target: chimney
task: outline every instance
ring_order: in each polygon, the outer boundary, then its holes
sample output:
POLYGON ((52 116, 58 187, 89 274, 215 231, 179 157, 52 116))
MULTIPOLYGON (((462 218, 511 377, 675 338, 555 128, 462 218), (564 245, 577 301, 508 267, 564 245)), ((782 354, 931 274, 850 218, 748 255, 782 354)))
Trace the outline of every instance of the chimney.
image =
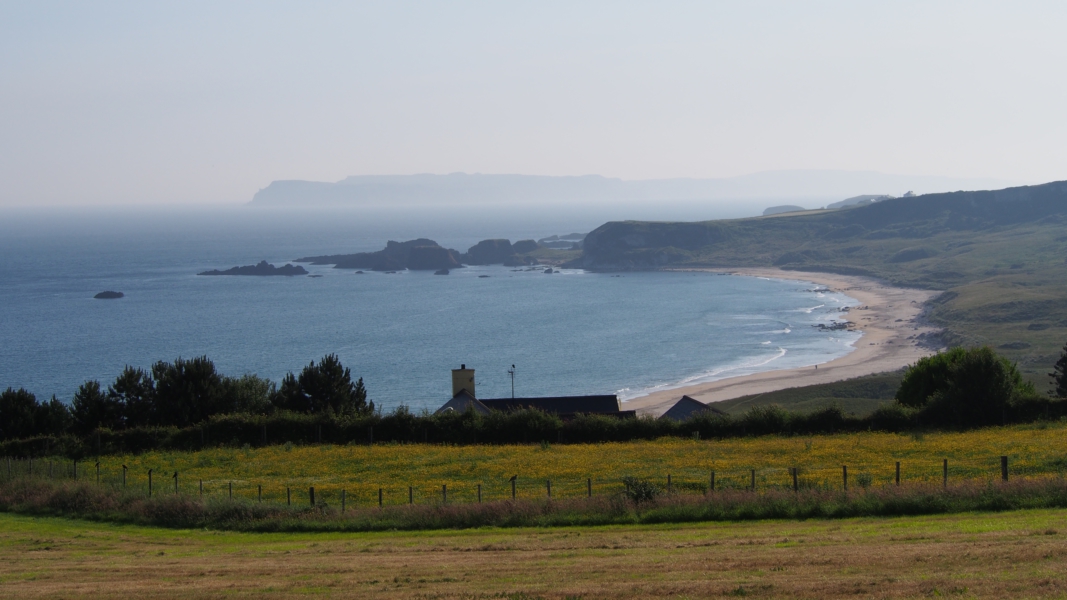
POLYGON ((474 369, 467 369, 465 364, 462 364, 460 369, 452 369, 452 396, 454 397, 464 390, 476 399, 475 388, 474 369))

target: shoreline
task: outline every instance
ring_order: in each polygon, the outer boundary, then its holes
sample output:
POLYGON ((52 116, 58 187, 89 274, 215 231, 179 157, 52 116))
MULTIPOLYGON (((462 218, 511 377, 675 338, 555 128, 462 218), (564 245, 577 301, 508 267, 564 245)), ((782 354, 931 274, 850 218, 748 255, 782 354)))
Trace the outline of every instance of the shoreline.
POLYGON ((805 367, 768 371, 664 390, 622 402, 624 410, 636 410, 640 414, 661 415, 685 394, 705 404, 786 389, 835 382, 871 374, 898 370, 934 352, 920 344, 919 335, 935 333, 940 329, 918 322, 925 303, 942 292, 891 286, 867 277, 803 271, 788 271, 772 268, 707 269, 686 269, 735 275, 811 282, 856 299, 860 304, 848 311, 848 319, 862 335, 848 354, 825 363, 805 367))

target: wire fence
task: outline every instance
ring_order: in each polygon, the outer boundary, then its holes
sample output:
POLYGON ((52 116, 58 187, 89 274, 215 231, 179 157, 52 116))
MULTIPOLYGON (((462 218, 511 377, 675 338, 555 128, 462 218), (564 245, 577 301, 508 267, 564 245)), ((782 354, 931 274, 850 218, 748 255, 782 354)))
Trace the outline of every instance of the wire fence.
POLYGON ((947 487, 955 483, 1032 478, 1064 477, 1064 473, 1028 468, 1025 459, 1014 466, 1008 455, 983 459, 958 460, 940 459, 892 461, 876 465, 828 465, 756 467, 724 471, 685 469, 673 473, 668 470, 660 477, 585 477, 533 478, 520 476, 474 481, 362 481, 322 482, 303 479, 202 479, 195 470, 184 472, 156 469, 132 471, 122 464, 105 461, 82 461, 5 457, 0 464, 0 477, 7 481, 27 478, 80 481, 147 496, 177 494, 202 498, 283 504, 294 506, 329 506, 339 508, 420 504, 492 502, 513 499, 553 498, 558 499, 589 497, 622 493, 636 480, 664 494, 708 494, 728 490, 768 491, 773 490, 849 490, 937 483, 947 487))

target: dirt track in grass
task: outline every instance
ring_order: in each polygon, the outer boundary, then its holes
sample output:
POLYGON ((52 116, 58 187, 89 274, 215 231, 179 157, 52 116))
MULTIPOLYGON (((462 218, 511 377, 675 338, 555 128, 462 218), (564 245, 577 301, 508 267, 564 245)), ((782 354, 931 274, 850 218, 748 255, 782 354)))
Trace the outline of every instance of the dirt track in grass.
POLYGON ((57 519, 0 515, 0 598, 61 597, 264 597, 491 598, 765 597, 852 598, 989 597, 1061 597, 1067 594, 1067 512, 1047 510, 949 516, 828 521, 552 529, 478 530, 420 533, 342 534, 247 534, 118 526, 57 519))

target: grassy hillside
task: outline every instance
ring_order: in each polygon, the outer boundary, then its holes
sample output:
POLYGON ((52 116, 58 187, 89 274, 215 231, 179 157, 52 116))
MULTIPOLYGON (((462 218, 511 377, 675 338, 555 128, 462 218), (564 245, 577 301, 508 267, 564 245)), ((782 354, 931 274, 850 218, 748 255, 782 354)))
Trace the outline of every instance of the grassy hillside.
POLYGON ((789 411, 808 413, 836 406, 841 408, 845 413, 863 416, 870 414, 880 406, 893 402, 895 393, 903 377, 903 371, 873 375, 832 383, 793 388, 762 394, 750 395, 715 403, 715 407, 729 414, 738 416, 755 407, 775 405, 789 411))
POLYGON ((733 220, 690 223, 618 222, 605 224, 587 236, 582 257, 575 263, 589 269, 641 269, 671 267, 771 267, 872 276, 898 285, 947 291, 930 306, 930 320, 946 328, 946 342, 965 345, 988 344, 1020 364, 1023 371, 1044 389, 1047 373, 1067 338, 1067 181, 990 192, 961 192, 895 199, 853 208, 733 220))

